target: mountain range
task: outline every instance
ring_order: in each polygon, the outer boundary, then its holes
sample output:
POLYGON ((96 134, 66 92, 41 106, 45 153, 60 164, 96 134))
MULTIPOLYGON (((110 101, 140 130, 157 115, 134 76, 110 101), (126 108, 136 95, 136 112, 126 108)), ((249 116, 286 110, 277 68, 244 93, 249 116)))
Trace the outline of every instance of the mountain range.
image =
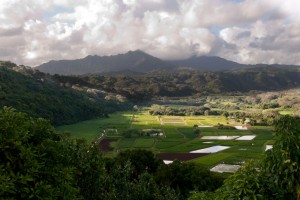
POLYGON ((101 73, 118 72, 122 71, 125 72, 138 72, 142 73, 147 72, 159 70, 173 70, 174 66, 170 63, 161 60, 157 58, 143 52, 139 50, 135 51, 130 51, 125 54, 121 54, 110 56, 104 56, 90 55, 84 58, 75 60, 67 60, 51 61, 47 63, 41 65, 36 68, 41 71, 52 74, 72 75, 89 74, 101 73))
MULTIPOLYGON (((124 54, 121 54, 109 56, 104 56, 90 55, 82 59, 70 60, 64 60, 50 61, 36 67, 39 71, 51 74, 72 75, 92 74, 109 73, 117 74, 118 73, 125 74, 144 73, 156 71, 175 71, 182 68, 191 70, 214 71, 212 72, 230 70, 243 69, 249 67, 257 67, 266 66, 265 64, 249 65, 242 64, 214 56, 211 57, 207 56, 200 56, 198 57, 194 56, 187 59, 179 60, 162 60, 137 49, 136 51, 130 51, 124 54)), ((300 67, 295 65, 277 65, 270 65, 274 67, 295 68, 300 67)))

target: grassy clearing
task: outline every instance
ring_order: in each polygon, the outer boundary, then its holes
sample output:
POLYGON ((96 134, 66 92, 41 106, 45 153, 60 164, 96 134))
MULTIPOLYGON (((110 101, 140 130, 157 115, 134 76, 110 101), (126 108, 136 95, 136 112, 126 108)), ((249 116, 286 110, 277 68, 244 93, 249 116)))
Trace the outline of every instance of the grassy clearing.
POLYGON ((165 127, 164 129, 164 133, 167 138, 174 139, 174 138, 179 139, 184 139, 185 137, 182 133, 178 131, 176 127, 172 128, 174 127, 165 127))
POLYGON ((218 123, 222 124, 226 124, 227 122, 225 118, 226 117, 220 116, 185 116, 184 118, 187 124, 188 125, 192 126, 193 125, 209 125, 214 126, 218 124, 218 123))
POLYGON ((168 152, 188 152, 199 149, 209 147, 214 145, 204 143, 198 139, 193 139, 195 140, 186 140, 180 144, 176 146, 171 147, 167 149, 163 149, 163 151, 168 152))
POLYGON ((233 136, 240 135, 238 136, 247 135, 251 135, 252 133, 251 131, 237 130, 233 130, 235 129, 231 130, 222 129, 212 128, 200 128, 201 134, 201 136, 218 136, 222 135, 233 136))
POLYGON ((181 133, 183 136, 184 134, 185 139, 186 138, 192 139, 198 136, 194 133, 194 129, 192 128, 177 128, 177 131, 181 133))
POLYGON ((148 138, 150 139, 136 139, 133 145, 131 146, 134 148, 149 148, 153 147, 154 143, 154 139, 148 138))
POLYGON ((173 147, 176 147, 181 144, 185 142, 177 139, 165 139, 163 140, 157 140, 156 145, 157 146, 155 146, 158 150, 163 151, 166 149, 173 147))
POLYGON ((135 141, 135 139, 133 138, 123 138, 121 139, 120 139, 116 145, 117 148, 120 149, 124 149, 131 148, 133 145, 135 141))
POLYGON ((119 129, 125 130, 130 128, 130 122, 132 117, 132 113, 120 113, 116 114, 112 114, 109 118, 102 118, 90 120, 85 121, 70 125, 60 126, 56 129, 60 132, 66 132, 71 133, 72 137, 79 138, 83 138, 90 142, 101 135, 103 129, 116 129, 121 130, 119 129))
POLYGON ((101 121, 101 119, 93 119, 95 120, 84 121, 76 124, 63 126, 58 127, 57 130, 61 132, 66 132, 70 133, 72 137, 77 138, 83 138, 90 142, 96 138, 99 134, 99 121, 101 121))
POLYGON ((231 156, 226 158, 224 161, 226 164, 240 164, 246 162, 247 160, 258 159, 262 158, 263 155, 260 153, 256 153, 242 152, 238 152, 231 156))
POLYGON ((292 110, 281 110, 278 112, 282 115, 293 115, 294 113, 294 111, 292 110))
POLYGON ((228 153, 218 152, 220 153, 216 153, 212 154, 202 157, 192 160, 192 162, 193 162, 204 165, 208 167, 211 167, 219 163, 226 162, 226 158, 227 159, 236 155, 235 153, 228 153))

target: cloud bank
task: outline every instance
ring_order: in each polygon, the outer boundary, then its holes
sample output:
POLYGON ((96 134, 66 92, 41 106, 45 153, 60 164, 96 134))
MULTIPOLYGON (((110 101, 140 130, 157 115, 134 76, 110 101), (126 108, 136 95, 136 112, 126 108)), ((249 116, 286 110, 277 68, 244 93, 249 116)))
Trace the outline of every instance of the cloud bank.
POLYGON ((267 63, 300 64, 300 0, 177 0, 77 0, 55 0, 51 1, 41 0, 0 0, 0 60, 10 60, 19 64, 34 66, 50 60, 83 58, 88 55, 112 55, 129 51, 139 49, 162 59, 178 59, 187 58, 194 55, 214 55, 242 63, 267 63))

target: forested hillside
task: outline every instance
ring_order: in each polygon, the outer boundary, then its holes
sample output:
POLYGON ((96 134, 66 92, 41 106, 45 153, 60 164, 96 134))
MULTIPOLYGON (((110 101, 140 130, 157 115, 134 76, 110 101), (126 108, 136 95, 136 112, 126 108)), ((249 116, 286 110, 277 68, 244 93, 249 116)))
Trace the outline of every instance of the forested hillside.
POLYGON ((90 75, 81 77, 85 82, 96 86, 108 91, 114 92, 125 96, 130 99, 137 100, 148 100, 157 97, 161 97, 165 96, 170 97, 175 97, 199 95, 221 94, 228 93, 235 93, 248 92, 252 90, 266 91, 279 90, 293 88, 300 86, 300 72, 296 69, 275 68, 271 67, 266 67, 262 68, 251 68, 240 70, 224 72, 206 72, 183 70, 183 71, 168 73, 150 73, 142 75, 137 75, 127 76, 123 75, 115 76, 110 76, 90 75))
POLYGON ((18 110, 29 114, 30 116, 46 118, 56 125, 72 123, 96 117, 103 117, 108 112, 120 109, 123 105, 119 103, 111 101, 107 102, 86 93, 63 87, 50 76, 48 76, 38 71, 29 69, 27 70, 23 67, 18 67, 14 64, 9 62, 0 62, 0 107, 11 106, 18 110), (24 71, 21 73, 17 70, 24 71))

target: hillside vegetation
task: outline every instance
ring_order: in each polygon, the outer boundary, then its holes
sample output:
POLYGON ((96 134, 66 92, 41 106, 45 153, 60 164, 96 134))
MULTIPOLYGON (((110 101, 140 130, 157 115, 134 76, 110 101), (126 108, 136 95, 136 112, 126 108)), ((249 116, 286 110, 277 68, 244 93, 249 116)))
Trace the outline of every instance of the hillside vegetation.
POLYGON ((144 74, 145 75, 127 75, 111 76, 91 75, 81 76, 81 79, 88 83, 96 86, 104 90, 117 93, 123 95, 132 100, 147 100, 154 99, 158 97, 173 97, 194 96, 198 96, 216 94, 224 94, 229 93, 236 94, 243 93, 255 90, 264 91, 269 91, 280 90, 298 87, 300 86, 300 72, 296 69, 285 69, 279 68, 265 67, 263 68, 251 68, 242 70, 223 72, 211 72, 189 71, 183 71, 168 73, 160 72, 144 74))
POLYGON ((8 62, 0 62, 0 107, 11 106, 18 110, 26 113, 34 117, 41 117, 50 120, 53 124, 57 125, 73 123, 80 121, 97 117, 102 117, 107 113, 115 110, 122 109, 120 103, 110 101, 108 102, 85 93, 68 88, 60 86, 60 83, 55 81, 51 76, 48 76, 38 71, 23 67, 19 67, 12 63, 8 62))

